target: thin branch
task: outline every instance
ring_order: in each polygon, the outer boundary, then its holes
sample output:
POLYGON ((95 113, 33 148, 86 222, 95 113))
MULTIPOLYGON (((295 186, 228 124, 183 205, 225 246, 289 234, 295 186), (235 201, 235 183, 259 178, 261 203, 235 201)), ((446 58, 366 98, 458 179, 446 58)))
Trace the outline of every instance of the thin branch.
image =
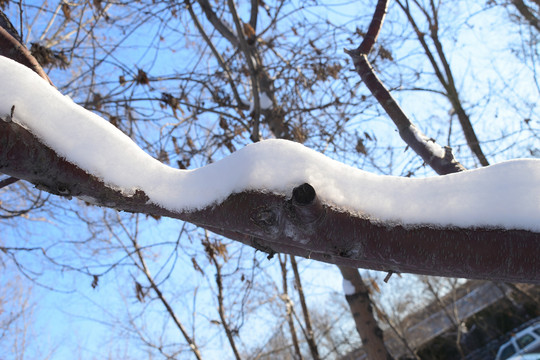
POLYGON ((28 49, 24 46, 20 40, 20 37, 11 23, 2 11, 0 9, 0 56, 4 56, 16 61, 30 68, 40 76, 48 81, 52 85, 53 85, 41 66, 28 49))
POLYGON ((212 7, 208 1, 209 0, 197 0, 197 1, 201 7, 207 18, 221 35, 229 41, 234 47, 239 48, 239 40, 234 34, 230 28, 222 21, 212 9, 212 7))
MULTIPOLYGON (((218 291, 217 297, 218 303, 218 312, 220 317, 221 323, 225 331, 228 340, 234 355, 237 360, 241 359, 240 355, 237 349, 232 330, 231 329, 226 319, 225 309, 224 304, 224 299, 222 278, 221 269, 222 266, 217 260, 215 252, 212 250, 208 250, 207 254, 210 258, 216 269, 216 274, 215 278, 218 291)), ((211 246, 209 238, 208 231, 205 230, 205 238, 206 246, 211 246)))
POLYGON ((419 41, 434 70, 436 76, 440 83, 446 91, 445 95, 450 102, 456 113, 469 147, 483 167, 489 165, 488 161, 480 146, 480 143, 477 137, 469 117, 461 104, 451 69, 438 36, 438 27, 437 10, 433 2, 431 2, 432 13, 433 18, 431 18, 429 13, 416 0, 415 2, 426 18, 428 22, 430 31, 430 35, 436 50, 437 55, 442 65, 444 71, 444 75, 437 62, 434 55, 426 41, 424 33, 419 29, 417 24, 407 3, 406 7, 400 0, 397 0, 397 3, 405 14, 408 20, 416 34, 419 41))
POLYGON ((314 360, 319 360, 320 358, 317 345, 315 341, 314 334, 312 327, 311 320, 305 297, 297 264, 296 259, 291 254, 290 259, 296 284, 296 288, 299 295, 300 303, 302 308, 306 330, 306 339, 308 343, 312 357, 314 360))
POLYGON ((388 1, 386 0, 378 1, 371 21, 364 39, 360 45, 357 49, 358 52, 362 54, 369 54, 373 47, 379 35, 386 13, 388 5, 388 1))
POLYGON ((402 139, 428 164, 440 175, 462 171, 466 169, 454 158, 450 147, 442 147, 434 142, 435 141, 424 134, 413 124, 384 85, 377 76, 365 54, 359 54, 355 50, 347 52, 353 60, 358 73, 370 91, 389 116, 396 126, 402 139))
POLYGON ((253 30, 256 30, 257 26, 258 13, 259 5, 259 0, 251 0, 250 20, 249 23, 253 30))
POLYGON ((380 328, 373 314, 372 303, 369 295, 370 291, 364 282, 357 268, 356 269, 339 266, 343 279, 349 282, 354 289, 354 292, 345 295, 347 301, 354 318, 357 331, 362 341, 365 350, 369 359, 376 360, 391 360, 393 358, 386 348, 383 338, 383 332, 380 328))
POLYGON ((239 17, 233 0, 228 0, 228 5, 234 21, 239 41, 239 47, 244 55, 250 71, 251 88, 253 95, 253 108, 252 112, 253 128, 251 137, 252 141, 256 142, 260 140, 259 127, 261 111, 260 96, 260 89, 258 76, 259 70, 259 65, 257 60, 250 48, 251 48, 248 44, 244 35, 244 26, 239 17))
POLYGON ((540 31, 540 20, 531 12, 526 4, 521 0, 511 0, 512 3, 518 11, 529 23, 532 26, 538 31, 540 31))
POLYGON ((300 350, 299 343, 293 319, 293 305, 288 292, 287 275, 287 269, 286 265, 287 261, 287 255, 282 258, 281 254, 277 256, 280 263, 282 278, 283 290, 282 299, 285 303, 286 309, 286 318, 290 329, 293 346, 295 350, 296 360, 304 360, 300 350))
POLYGON ((202 360, 202 356, 197 345, 192 337, 188 334, 186 329, 177 317, 175 312, 163 294, 158 286, 155 282, 147 266, 136 238, 130 236, 133 245, 141 266, 141 268, 151 287, 154 291, 166 309, 167 313, 168 313, 175 324, 182 334, 184 338, 189 345, 190 349, 198 360, 202 360))
POLYGON ((193 10, 192 6, 189 4, 187 4, 187 8, 190 15, 196 27, 206 43, 209 47, 212 53, 218 62, 225 72, 232 91, 236 101, 241 108, 247 108, 247 106, 240 97, 238 93, 237 89, 233 80, 232 72, 230 70, 225 61, 214 45, 202 26, 193 10))
POLYGON ((20 180, 14 177, 8 177, 8 178, 0 180, 0 189, 4 187, 8 186, 20 180))

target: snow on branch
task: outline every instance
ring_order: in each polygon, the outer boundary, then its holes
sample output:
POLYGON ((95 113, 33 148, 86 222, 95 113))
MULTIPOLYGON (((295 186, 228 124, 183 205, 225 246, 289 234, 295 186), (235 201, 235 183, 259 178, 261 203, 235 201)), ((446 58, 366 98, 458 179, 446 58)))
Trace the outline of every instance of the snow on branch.
POLYGON ((105 120, 77 105, 28 68, 9 59, 0 56, 0 117, 11 121, 0 121, 0 171, 8 175, 27 180, 54 194, 78 197, 88 202, 121 210, 169 216, 186 220, 269 253, 284 252, 333 263, 380 270, 540 283, 540 186, 540 160, 515 160, 476 170, 432 178, 416 179, 376 175, 344 165, 299 144, 284 140, 270 140, 250 145, 220 161, 195 170, 174 169, 159 162, 139 148, 131 139, 105 120))

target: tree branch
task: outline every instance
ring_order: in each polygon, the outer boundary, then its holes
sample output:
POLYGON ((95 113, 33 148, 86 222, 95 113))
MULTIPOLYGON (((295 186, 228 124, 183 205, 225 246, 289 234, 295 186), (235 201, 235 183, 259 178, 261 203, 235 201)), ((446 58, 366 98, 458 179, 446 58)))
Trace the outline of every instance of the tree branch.
POLYGON ((187 331, 176 315, 176 314, 167 300, 154 280, 146 264, 146 262, 142 254, 136 238, 130 237, 140 264, 140 269, 144 274, 151 287, 154 291, 166 309, 167 313, 168 313, 188 344, 196 359, 201 360, 203 359, 199 349, 193 338, 189 335, 187 331))
POLYGON ((526 4, 521 0, 511 0, 511 2, 522 16, 528 21, 530 25, 534 27, 537 31, 540 31, 540 20, 531 12, 526 4))
POLYGON ((201 7, 207 18, 221 35, 229 41, 234 47, 239 48, 239 41, 232 31, 217 15, 212 9, 212 7, 208 1, 209 0, 197 0, 197 1, 201 7))
POLYGON ((239 96, 238 92, 233 80, 232 74, 230 70, 225 61, 214 45, 202 26, 194 12, 192 7, 189 3, 186 5, 193 22, 214 56, 220 65, 226 73, 227 80, 229 83, 235 99, 237 102, 240 108, 247 108, 248 105, 244 104, 243 100, 239 96))
POLYGON ((228 4, 236 29, 239 42, 239 47, 243 54, 248 65, 251 85, 251 89, 253 96, 253 109, 251 114, 253 123, 252 135, 251 136, 252 141, 257 142, 260 140, 259 129, 261 110, 260 89, 258 76, 259 70, 259 65, 257 59, 253 56, 249 46, 244 35, 244 26, 238 15, 234 2, 234 0, 228 0, 228 4))
POLYGON ((425 39, 425 34, 420 31, 413 17, 409 7, 404 5, 398 0, 397 3, 405 14, 409 22, 413 28, 422 47, 440 83, 446 91, 445 96, 450 102, 457 116, 463 131, 467 144, 482 166, 488 166, 489 162, 483 152, 469 117, 465 110, 463 109, 455 83, 451 69, 438 36, 438 26, 437 11, 434 4, 431 2, 432 7, 433 19, 431 19, 429 14, 416 0, 415 2, 426 18, 428 22, 430 31, 430 35, 436 50, 437 55, 442 65, 446 78, 443 74, 434 56, 425 39))
POLYGON ((371 50, 380 32, 386 11, 388 0, 379 0, 376 7, 375 11, 366 36, 359 47, 354 50, 349 50, 345 49, 345 51, 352 59, 356 70, 370 91, 389 116, 396 126, 402 139, 428 164, 440 175, 466 170, 454 157, 450 147, 443 148, 425 135, 413 124, 392 96, 389 91, 378 78, 367 57, 368 52, 371 50))
MULTIPOLYGON (((491 228, 442 228, 431 225, 407 226, 377 222, 356 213, 344 212, 324 203, 314 212, 320 215, 316 221, 306 222, 311 217, 303 217, 301 206, 312 206, 318 201, 315 188, 309 198, 296 198, 256 191, 246 191, 230 195, 224 202, 197 211, 187 212, 173 212, 148 202, 148 196, 140 190, 131 197, 107 186, 103 182, 57 155, 25 129, 14 123, 0 122, 0 168, 2 172, 30 182, 43 189, 60 196, 81 196, 92 199, 96 205, 111 207, 118 210, 164 216, 185 220, 212 231, 269 253, 285 253, 345 266, 395 272, 520 282, 540 283, 540 263, 537 259, 540 246, 540 234, 523 230, 510 230, 491 228)), ((291 193, 300 193, 291 189, 291 193)))
POLYGON ((462 171, 466 169, 454 158, 450 147, 442 147, 424 134, 412 123, 385 86, 384 86, 375 73, 365 54, 361 54, 356 50, 346 52, 353 60, 356 70, 370 91, 389 116, 396 126, 399 132, 400 137, 428 164, 439 174, 442 175, 462 171))
POLYGON ((382 28, 382 26, 386 13, 388 5, 388 0, 382 0, 378 1, 367 32, 361 44, 356 50, 358 53, 367 55, 372 49, 375 43, 382 28))
POLYGON ((306 340, 308 344, 313 360, 321 360, 318 349, 317 344, 314 337, 314 332, 312 327, 311 320, 305 297, 297 264, 296 260, 294 256, 290 256, 291 264, 293 271, 297 291, 299 296, 300 302, 302 308, 306 330, 306 340))
POLYGON ((281 297, 285 304, 286 310, 286 317, 289 327, 291 334, 291 338, 295 351, 295 355, 297 360, 304 360, 300 350, 298 338, 296 332, 292 315, 293 310, 293 304, 291 300, 288 292, 287 277, 287 269, 286 265, 287 259, 287 254, 282 259, 281 255, 278 255, 278 259, 280 263, 282 278, 283 293, 281 297))
MULTIPOLYGON (((291 189, 290 196, 268 193, 263 189, 232 194, 222 202, 197 211, 170 211, 149 202, 149 197, 140 189, 130 196, 108 186, 99 179, 59 156, 26 129, 14 122, 0 121, 0 172, 25 180, 50 193, 66 197, 76 196, 91 200, 97 205, 125 211, 172 217, 187 221, 269 253, 281 252, 345 266, 387 271, 520 282, 540 283, 540 267, 539 256, 540 234, 529 231, 491 228, 471 228, 439 227, 427 224, 405 226, 400 224, 386 223, 371 218, 359 210, 346 212, 318 200, 317 190, 308 184, 298 184, 297 189, 291 189)), ((400 133, 408 133, 409 138, 418 142, 418 147, 431 147, 419 135, 392 98, 381 92, 373 91, 382 103, 401 117, 400 133)), ((375 90, 382 86, 374 74, 369 76, 369 64, 364 54, 350 53, 356 63, 368 68, 366 85, 374 78, 375 90)), ((444 166, 459 166, 447 153, 441 158, 436 157, 441 164, 440 171, 451 172, 444 166)), ((428 160, 433 153, 432 149, 425 149, 428 160)))
POLYGON ((53 85, 49 78, 41 66, 35 58, 30 52, 19 40, 18 34, 3 12, 0 9, 0 56, 4 56, 16 61, 26 66, 48 81, 52 85, 53 85))
POLYGON ((1 189, 14 183, 18 181, 19 179, 12 177, 8 177, 8 178, 0 180, 0 189, 1 189))
POLYGON ((354 318, 357 330, 362 340, 363 348, 366 352, 369 359, 376 360, 389 360, 393 358, 385 346, 383 338, 383 332, 380 328, 373 315, 372 302, 370 299, 370 290, 365 284, 358 270, 340 266, 339 268, 345 281, 349 281, 350 285, 354 287, 354 292, 345 295, 347 301, 354 318))

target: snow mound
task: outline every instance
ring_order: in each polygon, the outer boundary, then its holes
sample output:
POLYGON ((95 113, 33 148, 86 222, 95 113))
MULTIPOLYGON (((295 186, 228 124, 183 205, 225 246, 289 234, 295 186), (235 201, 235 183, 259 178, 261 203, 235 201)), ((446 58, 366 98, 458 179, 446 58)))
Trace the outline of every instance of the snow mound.
POLYGON ((29 69, 0 55, 0 117, 5 117, 15 104, 13 120, 27 129, 64 158, 103 180, 108 185, 130 194, 141 188, 149 197, 151 202, 171 210, 196 210, 222 201, 231 194, 249 190, 260 190, 290 196, 293 188, 305 182, 312 185, 323 202, 350 211, 382 220, 410 224, 428 223, 437 225, 474 226, 487 226, 540 231, 540 160, 529 159, 514 160, 479 169, 456 174, 419 179, 375 175, 337 162, 300 144, 283 140, 269 140, 250 145, 220 161, 195 170, 178 170, 162 164, 143 151, 127 136, 104 119, 74 103, 29 69))

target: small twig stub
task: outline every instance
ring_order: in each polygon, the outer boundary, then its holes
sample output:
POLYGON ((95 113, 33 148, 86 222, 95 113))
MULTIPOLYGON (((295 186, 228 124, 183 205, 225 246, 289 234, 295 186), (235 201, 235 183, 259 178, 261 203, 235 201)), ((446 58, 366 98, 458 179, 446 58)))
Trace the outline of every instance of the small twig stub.
POLYGON ((4 119, 5 122, 8 123, 12 122, 13 120, 13 116, 15 109, 15 105, 12 105, 10 112, 11 113, 7 115, 4 119))

